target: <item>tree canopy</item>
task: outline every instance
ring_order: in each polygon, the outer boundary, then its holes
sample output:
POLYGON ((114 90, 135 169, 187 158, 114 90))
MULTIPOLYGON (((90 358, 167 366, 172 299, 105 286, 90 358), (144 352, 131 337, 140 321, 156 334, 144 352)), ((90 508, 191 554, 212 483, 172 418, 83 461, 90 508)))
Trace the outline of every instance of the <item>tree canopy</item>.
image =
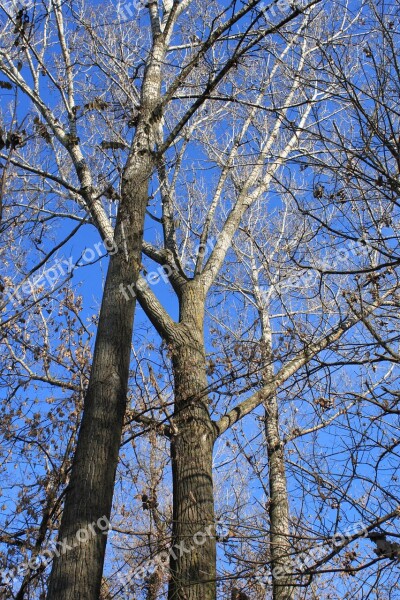
POLYGON ((399 0, 358 3, 320 0, 289 2, 168 0, 101 5, 93 1, 44 0, 28 3, 0 2, 0 242, 1 452, 0 587, 4 599, 91 600, 131 599, 206 600, 394 599, 398 598, 399 504, 398 432, 400 131, 399 0))

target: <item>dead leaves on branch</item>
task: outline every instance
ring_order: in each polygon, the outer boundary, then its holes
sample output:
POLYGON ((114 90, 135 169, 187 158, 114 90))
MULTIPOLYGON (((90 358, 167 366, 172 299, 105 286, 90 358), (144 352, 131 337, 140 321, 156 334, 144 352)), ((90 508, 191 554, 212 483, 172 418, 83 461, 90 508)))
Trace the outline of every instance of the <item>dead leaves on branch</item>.
POLYGON ((24 130, 20 132, 18 131, 11 131, 5 132, 0 126, 0 151, 5 147, 6 149, 13 150, 18 147, 22 147, 25 143, 26 131, 24 130))
POLYGON ((34 119, 34 127, 37 134, 41 137, 49 144, 51 143, 51 137, 44 123, 36 116, 34 119))

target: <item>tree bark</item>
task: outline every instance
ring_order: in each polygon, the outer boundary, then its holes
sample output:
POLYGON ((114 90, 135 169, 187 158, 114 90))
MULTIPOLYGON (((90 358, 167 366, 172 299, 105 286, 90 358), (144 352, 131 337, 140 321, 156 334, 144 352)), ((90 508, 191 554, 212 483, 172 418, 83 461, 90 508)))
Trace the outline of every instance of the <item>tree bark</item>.
MULTIPOLYGON (((265 415, 265 436, 267 444, 270 498, 269 499, 270 541, 273 600, 293 600, 295 591, 293 571, 291 564, 291 555, 289 509, 284 453, 284 449, 279 430, 279 411, 277 394, 273 393, 264 401, 265 415)), ((264 385, 274 377, 272 346, 272 334, 267 309, 263 307, 259 298, 257 298, 260 309, 260 316, 262 332, 262 351, 263 369, 262 378, 264 385)))
MULTIPOLYGON (((269 393, 263 403, 265 411, 265 437, 267 445, 269 486, 269 500, 268 507, 270 526, 270 545, 273 600, 293 600, 295 591, 291 555, 289 509, 287 483, 285 466, 284 449, 279 430, 279 409, 276 389, 273 389, 273 393, 269 393)), ((252 280, 254 288, 254 294, 261 326, 260 350, 261 358, 261 377, 263 386, 267 386, 274 378, 274 373, 272 345, 272 331, 268 311, 268 305, 263 298, 259 284, 259 271, 253 255, 252 257, 252 280)))
POLYGON ((88 526, 102 517, 110 518, 114 484, 126 404, 135 299, 131 293, 121 293, 138 278, 141 250, 141 244, 145 209, 147 202, 147 185, 144 181, 143 189, 136 192, 135 204, 129 228, 124 218, 128 211, 121 205, 115 239, 119 251, 111 257, 104 290, 89 385, 85 399, 83 415, 59 532, 59 539, 74 547, 54 559, 52 572, 49 581, 48 600, 97 600, 99 597, 107 536, 97 529, 84 544, 78 542, 76 532, 82 529, 89 531, 88 526))
POLYGON ((154 166, 154 150, 162 111, 155 112, 160 96, 160 68, 164 52, 163 41, 156 38, 143 83, 141 111, 135 136, 122 180, 121 197, 114 237, 114 242, 118 250, 110 259, 101 306, 92 367, 77 444, 58 538, 72 547, 54 558, 46 600, 99 600, 107 536, 94 526, 100 518, 110 519, 114 485, 126 405, 134 313, 136 300, 135 289, 140 270, 145 212, 148 200, 148 185, 154 166), (78 541, 77 532, 82 529, 89 532, 89 538, 83 544, 78 541))
POLYGON ((266 415, 265 426, 265 431, 268 453, 270 499, 269 504, 271 561, 273 600, 293 600, 295 590, 290 557, 291 553, 288 496, 283 445, 279 434, 279 418, 277 396, 274 395, 264 403, 266 415))
POLYGON ((171 446, 174 502, 173 509, 173 545, 171 559, 171 576, 168 600, 216 600, 216 549, 212 468, 212 460, 214 440, 214 431, 208 408, 206 366, 203 336, 204 296, 193 281, 186 285, 181 297, 181 314, 176 337, 172 347, 172 357, 175 386, 175 409, 173 421, 171 446))

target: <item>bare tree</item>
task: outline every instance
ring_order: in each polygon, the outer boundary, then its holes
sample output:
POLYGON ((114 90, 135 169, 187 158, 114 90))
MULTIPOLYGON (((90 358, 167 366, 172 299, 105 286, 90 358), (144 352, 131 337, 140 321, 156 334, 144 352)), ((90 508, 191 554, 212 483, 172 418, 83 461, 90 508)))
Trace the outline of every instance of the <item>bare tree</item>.
MULTIPOLYGON (((1 71, 29 102, 33 113, 32 128, 50 147, 51 169, 43 168, 39 161, 29 161, 22 150, 12 160, 13 165, 57 187, 57 194, 64 190, 79 207, 85 209, 106 243, 113 241, 118 250, 110 258, 104 289, 91 371, 85 398, 85 404, 59 532, 60 539, 72 542, 76 531, 87 528, 90 523, 110 515, 115 475, 126 403, 135 297, 124 299, 119 290, 136 284, 139 273, 144 222, 152 174, 157 164, 162 170, 167 150, 180 140, 187 124, 235 67, 270 35, 297 17, 301 11, 296 8, 270 27, 258 27, 263 18, 262 13, 255 11, 259 2, 255 0, 240 8, 209 7, 212 28, 202 32, 202 38, 190 39, 180 47, 169 48, 173 34, 178 38, 192 22, 191 2, 171 3, 150 2, 146 13, 149 23, 142 48, 137 44, 119 46, 119 40, 137 34, 138 28, 120 22, 103 25, 104 37, 98 35, 93 17, 85 8, 64 5, 54 1, 42 7, 14 9, 8 4, 2 9, 7 22, 2 38, 1 71), (167 135, 163 137, 162 124, 166 108, 179 96, 190 100, 176 118, 167 135), (125 156, 117 166, 117 178, 112 182, 103 179, 99 168, 114 163, 105 153, 126 148, 125 156), (101 196, 120 200, 114 227, 106 212, 101 196), (103 121, 102 111, 115 139, 97 142, 97 121, 103 121), (184 61, 170 80, 164 79, 165 65, 171 62, 174 53, 184 61), (103 75, 106 64, 109 89, 99 92, 97 77, 103 75), (211 71, 208 66, 209 57, 218 44, 222 49, 226 41, 228 50, 216 53, 211 71), (129 143, 125 142, 127 125, 135 128, 129 143), (179 33, 176 25, 187 11, 188 16, 179 33), (92 70, 93 78, 89 86, 85 73, 88 65, 92 70), (195 95, 182 91, 194 85, 195 95), (84 55, 84 60, 76 60, 78 52, 84 55), (54 43, 58 46, 56 52, 51 51, 54 43), (168 87, 161 92, 164 80, 168 87), (90 119, 94 111, 99 117, 90 119), (40 82, 44 75, 46 87, 40 82)), ((98 598, 107 537, 99 535, 55 559, 49 583, 48 598, 98 598)), ((16 135, 11 131, 14 147, 23 146, 24 133, 16 135)), ((206 516, 198 524, 212 520, 212 505, 206 507, 206 516)), ((189 393, 183 372, 181 397, 189 393)), ((206 383, 202 375, 196 385, 206 383)))
MULTIPOLYGON (((168 578, 160 565, 140 583, 102 572, 107 536, 97 535, 55 559, 47 598, 95 598, 135 593, 150 600, 167 592, 170 599, 215 599, 218 591, 236 598, 265 597, 260 571, 274 600, 291 600, 306 591, 320 597, 333 573, 356 577, 348 588, 352 597, 363 589, 356 576, 390 559, 388 553, 363 561, 375 548, 357 533, 332 550, 330 538, 343 530, 340 524, 360 513, 370 532, 395 519, 396 494, 384 495, 379 474, 380 454, 368 474, 359 457, 372 442, 363 423, 374 406, 380 411, 373 425, 375 452, 396 408, 395 377, 390 368, 397 361, 396 338, 391 336, 398 304, 397 258, 393 258, 394 233, 371 236, 396 203, 392 166, 367 136, 356 86, 361 70, 351 53, 360 35, 360 17, 334 3, 328 14, 322 5, 267 10, 257 1, 242 4, 181 2, 152 2, 126 23, 112 9, 99 17, 90 7, 55 3, 14 13, 7 5, 0 68, 11 88, 29 100, 28 114, 22 123, 5 118, 5 137, 19 136, 2 156, 12 177, 18 175, 39 232, 44 217, 59 226, 57 242, 46 229, 43 266, 49 265, 60 240, 78 240, 81 229, 94 224, 110 254, 91 369, 88 375, 89 354, 74 372, 78 411, 84 395, 83 416, 65 499, 59 538, 74 546, 76 533, 103 517, 110 518, 115 481, 117 485, 109 563, 126 572, 164 552, 172 558, 168 578), (157 335, 138 353, 140 330, 135 333, 135 359, 130 358, 136 296, 157 335), (338 470, 323 444, 343 431, 343 467, 338 470), (369 483, 370 503, 354 493, 349 481, 369 483), (381 490, 382 510, 376 517, 374 486, 381 490), (384 188, 391 209, 372 195, 384 188), (366 213, 373 221, 364 253, 366 213), (340 261, 337 244, 354 244, 340 261), (235 464, 235 475, 214 462, 235 464), (323 547, 319 555, 309 555, 318 543, 323 547), (167 487, 172 480, 172 515, 167 487), (226 533, 219 535, 219 521, 225 522, 226 533), (159 365, 155 373, 146 365, 153 361, 159 365), (374 378, 367 371, 382 364, 374 378), (136 527, 125 525, 128 514, 136 527), (71 219, 76 229, 64 229, 71 219), (372 167, 368 177, 362 164, 372 167)), ((4 344, 14 368, 52 387, 69 385, 66 370, 61 377, 47 347, 38 357, 22 357, 19 330, 4 344)), ((370 45, 377 13, 366 2, 364 38, 370 45)), ((60 495, 57 487, 57 508, 47 536, 58 526, 60 495)), ((379 65, 380 85, 378 115, 386 80, 379 65)), ((389 101, 386 114, 394 130, 395 108, 389 101)), ((391 137, 375 134, 390 151, 391 137)), ((44 319, 37 336, 47 342, 44 319)), ((9 187, 7 195, 14 201, 18 189, 9 187)), ((392 456, 397 441, 383 447, 392 456)), ((72 450, 64 448, 67 466, 72 450)), ((20 275, 30 276, 27 262, 20 275)), ((392 31, 385 17, 380 26, 392 31)), ((30 582, 21 587, 21 599, 30 582)))
MULTIPOLYGON (((188 207, 179 202, 179 177, 183 178, 184 146, 171 182, 167 179, 163 163, 159 168, 162 203, 163 248, 144 244, 144 253, 168 271, 171 284, 176 294, 179 308, 179 323, 174 322, 143 279, 139 280, 136 293, 148 317, 170 349, 174 376, 175 413, 173 418, 171 455, 174 488, 173 547, 194 539, 199 530, 207 531, 215 520, 212 469, 212 452, 216 439, 230 429, 232 425, 264 403, 266 408, 266 433, 269 456, 271 552, 274 598, 294 597, 296 579, 286 570, 291 550, 283 445, 280 437, 276 391, 324 350, 331 347, 351 329, 360 323, 360 314, 350 309, 343 298, 332 306, 330 315, 309 332, 305 329, 293 330, 293 341, 280 369, 275 374, 271 369, 271 329, 258 290, 258 312, 261 319, 262 378, 259 390, 234 406, 217 421, 211 419, 204 330, 206 297, 221 271, 229 279, 223 268, 230 247, 247 213, 262 200, 267 191, 271 193, 281 167, 297 155, 303 155, 301 135, 305 136, 306 148, 318 124, 314 120, 313 108, 318 98, 321 103, 327 96, 327 92, 320 97, 317 61, 313 62, 310 47, 317 51, 315 40, 320 31, 310 29, 310 20, 305 18, 303 25, 279 55, 278 44, 276 66, 269 63, 265 79, 258 86, 258 96, 244 116, 230 117, 237 132, 235 139, 220 142, 209 126, 200 138, 207 149, 207 160, 219 169, 219 176, 211 192, 209 183, 202 188, 207 190, 202 227, 199 232, 198 182, 190 187, 193 204, 188 207), (282 104, 261 122, 257 122, 257 110, 277 105, 282 104), (282 85, 283 81, 292 82, 283 99, 279 97, 284 86, 276 89, 271 82, 272 76, 282 85), (208 257, 203 256, 211 232, 216 232, 216 241, 208 257), (247 143, 250 130, 258 141, 256 153, 247 143), (314 95, 309 96, 304 73, 314 82, 314 95), (194 263, 188 276, 187 261, 194 252, 194 263), (176 220, 184 232, 173 235, 176 220), (224 206, 224 199, 230 193, 231 207, 224 206), (168 223, 167 217, 176 214, 178 218, 168 223), (201 251, 196 252, 196 234, 201 251), (309 73, 314 66, 313 77, 309 73)), ((213 535, 201 548, 172 557, 170 597, 215 598, 216 562, 215 540, 213 535)), ((391 286, 381 300, 368 304, 366 316, 378 309, 396 288, 391 286)), ((246 89, 246 77, 253 76, 250 69, 239 78, 241 92, 246 89)), ((310 238, 308 250, 314 250, 306 223, 305 239, 310 238)), ((336 31, 326 44, 340 41, 336 31)), ((211 107, 208 112, 210 123, 214 113, 211 107)), ((191 129, 187 143, 188 149, 193 135, 191 129)), ((238 375, 232 370, 234 380, 238 375)))

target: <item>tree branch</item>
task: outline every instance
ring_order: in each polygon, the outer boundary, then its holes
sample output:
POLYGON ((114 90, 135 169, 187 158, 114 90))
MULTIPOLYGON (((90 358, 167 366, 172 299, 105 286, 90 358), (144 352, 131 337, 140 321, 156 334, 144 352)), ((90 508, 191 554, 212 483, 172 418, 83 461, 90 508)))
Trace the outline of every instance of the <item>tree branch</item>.
MULTIPOLYGON (((290 361, 286 366, 282 367, 273 379, 254 394, 239 404, 228 413, 214 423, 216 433, 216 437, 218 437, 233 425, 247 415, 266 400, 266 398, 275 393, 277 388, 283 384, 303 366, 310 362, 317 354, 341 338, 348 330, 361 321, 361 317, 357 316, 347 318, 338 325, 333 331, 318 341, 308 346, 295 358, 290 361)), ((390 292, 387 292, 383 298, 376 304, 371 304, 365 311, 363 315, 364 317, 374 312, 383 302, 390 292)))

